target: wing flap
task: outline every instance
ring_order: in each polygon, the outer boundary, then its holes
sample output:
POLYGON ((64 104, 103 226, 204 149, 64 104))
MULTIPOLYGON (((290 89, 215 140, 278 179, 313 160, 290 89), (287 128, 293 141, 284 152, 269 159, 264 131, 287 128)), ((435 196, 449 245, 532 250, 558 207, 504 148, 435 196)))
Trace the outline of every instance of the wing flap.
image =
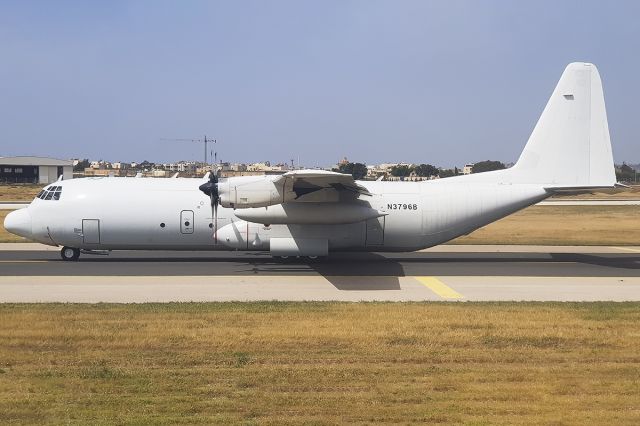
POLYGON ((332 190, 341 193, 352 194, 356 196, 363 195, 368 196, 372 195, 367 188, 355 181, 351 175, 329 171, 319 170, 296 170, 284 174, 278 178, 277 182, 282 183, 286 185, 285 181, 290 179, 291 183, 290 188, 296 195, 296 200, 310 194, 325 190, 332 190))

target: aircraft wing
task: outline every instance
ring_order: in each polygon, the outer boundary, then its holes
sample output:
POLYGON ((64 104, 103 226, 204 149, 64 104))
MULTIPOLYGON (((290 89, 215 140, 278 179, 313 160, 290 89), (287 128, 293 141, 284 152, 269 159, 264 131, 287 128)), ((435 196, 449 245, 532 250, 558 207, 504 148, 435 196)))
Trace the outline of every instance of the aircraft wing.
POLYGON ((339 193, 350 193, 355 196, 362 195, 371 196, 372 194, 366 188, 355 181, 352 175, 329 171, 321 170, 296 170, 285 173, 276 179, 275 184, 283 184, 289 189, 295 193, 295 200, 307 195, 315 193, 319 191, 335 191, 339 193))

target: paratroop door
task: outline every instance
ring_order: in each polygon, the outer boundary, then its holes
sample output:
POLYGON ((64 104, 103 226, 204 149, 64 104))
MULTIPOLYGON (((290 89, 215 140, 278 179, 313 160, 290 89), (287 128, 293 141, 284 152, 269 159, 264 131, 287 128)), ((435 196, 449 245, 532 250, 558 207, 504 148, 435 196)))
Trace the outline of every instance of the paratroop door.
POLYGON ((366 221, 366 246, 382 246, 384 243, 384 238, 385 216, 376 218, 370 219, 366 221))
POLYGON ((97 219, 82 219, 82 226, 83 240, 85 244, 100 244, 100 221, 97 219))

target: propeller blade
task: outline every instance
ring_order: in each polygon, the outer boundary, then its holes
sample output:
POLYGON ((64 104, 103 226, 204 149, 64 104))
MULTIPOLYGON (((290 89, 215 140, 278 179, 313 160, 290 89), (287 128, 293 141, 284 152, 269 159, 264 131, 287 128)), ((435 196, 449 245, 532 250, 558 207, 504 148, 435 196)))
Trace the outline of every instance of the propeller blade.
POLYGON ((213 242, 214 244, 218 244, 218 206, 219 205, 215 204, 210 207, 213 211, 213 242))
POLYGON ((217 210, 219 202, 219 197, 218 178, 217 173, 208 173, 209 180, 199 186, 199 190, 205 194, 210 197, 210 203, 212 210, 212 218, 213 236, 215 244, 217 244, 217 210))

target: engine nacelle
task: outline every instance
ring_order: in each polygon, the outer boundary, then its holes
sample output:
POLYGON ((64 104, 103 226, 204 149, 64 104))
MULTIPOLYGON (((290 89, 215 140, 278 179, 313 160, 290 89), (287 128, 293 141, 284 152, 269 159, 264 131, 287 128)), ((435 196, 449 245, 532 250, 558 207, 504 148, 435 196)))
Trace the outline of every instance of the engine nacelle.
POLYGON ((237 208, 241 209, 245 208, 262 207, 270 206, 294 199, 295 193, 287 190, 286 186, 287 180, 278 183, 274 183, 280 176, 266 176, 253 176, 231 177, 218 183, 218 188, 221 206, 228 208, 237 208))
POLYGON ((264 224, 315 224, 334 225, 354 223, 386 215, 386 213, 381 212, 366 205, 355 203, 286 203, 260 208, 250 208, 235 212, 236 217, 249 222, 264 224))

